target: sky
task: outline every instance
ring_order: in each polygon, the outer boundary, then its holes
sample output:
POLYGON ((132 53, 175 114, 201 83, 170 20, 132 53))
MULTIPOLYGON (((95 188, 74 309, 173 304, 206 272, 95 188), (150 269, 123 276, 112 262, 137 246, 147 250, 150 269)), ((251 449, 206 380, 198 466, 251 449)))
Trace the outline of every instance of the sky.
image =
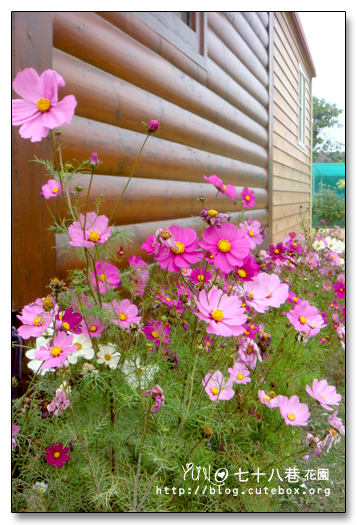
MULTIPOLYGON (((316 70, 317 77, 312 80, 313 94, 319 98, 324 98, 331 103, 336 103, 338 108, 345 109, 345 12, 330 12, 318 11, 312 12, 306 11, 299 14, 316 70)), ((329 131, 329 136, 341 143, 345 143, 345 130, 344 126, 345 113, 342 113, 339 118, 340 122, 344 125, 340 129, 334 128, 329 131)))

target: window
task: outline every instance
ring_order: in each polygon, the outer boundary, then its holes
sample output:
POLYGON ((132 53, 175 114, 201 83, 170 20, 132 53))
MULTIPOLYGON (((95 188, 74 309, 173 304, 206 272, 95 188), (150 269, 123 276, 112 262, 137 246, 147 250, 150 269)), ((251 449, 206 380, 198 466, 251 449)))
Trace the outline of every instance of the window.
POLYGON ((202 68, 206 69, 207 50, 206 39, 207 13, 203 12, 131 12, 138 18, 158 34, 173 45, 202 68))
POLYGON ((306 81, 306 77, 300 64, 299 65, 299 99, 298 104, 299 108, 298 115, 299 120, 298 133, 298 144, 303 148, 305 148, 305 101, 306 81))

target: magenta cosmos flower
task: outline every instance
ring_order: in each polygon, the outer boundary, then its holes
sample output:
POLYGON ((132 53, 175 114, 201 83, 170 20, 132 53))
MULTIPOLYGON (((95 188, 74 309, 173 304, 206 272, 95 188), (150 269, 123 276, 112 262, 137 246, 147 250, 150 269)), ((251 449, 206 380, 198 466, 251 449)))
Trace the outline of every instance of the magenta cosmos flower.
POLYGON ((141 317, 137 316, 138 312, 137 306, 133 304, 128 299, 124 299, 119 303, 115 300, 113 301, 113 305, 116 315, 117 319, 113 320, 113 323, 118 324, 120 328, 124 329, 129 327, 131 323, 139 323, 141 317))
POLYGON ((335 292, 335 297, 339 299, 343 299, 345 296, 345 282, 341 281, 336 282, 338 283, 333 284, 333 288, 335 292))
MULTIPOLYGON (((96 261, 95 266, 98 280, 99 292, 102 293, 106 293, 111 289, 115 289, 121 282, 118 269, 116 266, 104 261, 96 261)), ((95 273, 91 271, 90 277, 95 289, 97 290, 97 283, 95 273)))
POLYGON ((246 321, 247 317, 242 307, 241 309, 241 302, 237 296, 229 296, 215 286, 210 291, 207 298, 206 291, 202 290, 199 295, 199 301, 195 298, 197 307, 201 313, 195 313, 195 315, 210 325, 206 329, 207 333, 212 333, 226 337, 237 336, 243 333, 244 329, 243 325, 246 321))
POLYGON ((55 326, 57 330, 64 330, 67 332, 72 332, 76 334, 81 333, 79 326, 82 320, 82 316, 80 313, 76 312, 71 307, 59 313, 56 317, 57 320, 55 326))
POLYGON ((308 407, 306 404, 300 403, 298 396, 294 395, 289 399, 285 396, 279 395, 281 396, 277 396, 277 402, 280 409, 281 414, 285 421, 287 425, 301 426, 305 426, 308 424, 307 420, 309 419, 310 415, 308 407))
POLYGON ((83 319, 80 326, 82 330, 83 334, 84 334, 88 337, 100 337, 105 328, 105 325, 98 319, 92 318, 85 320, 83 319))
POLYGON ((68 335, 64 332, 60 332, 55 334, 53 340, 53 344, 48 343, 46 347, 41 346, 39 350, 35 352, 35 357, 37 360, 44 361, 41 367, 42 370, 47 369, 54 367, 60 367, 65 364, 67 356, 75 353, 78 349, 76 345, 72 345, 74 335, 68 335))
POLYGON ((75 247, 81 247, 92 248, 98 245, 104 244, 109 238, 114 227, 108 227, 108 218, 103 215, 99 216, 94 212, 88 212, 85 219, 84 215, 80 215, 80 221, 74 221, 68 230, 71 240, 69 244, 75 247))
POLYGON ((170 332, 170 327, 164 324, 163 322, 159 321, 150 320, 148 325, 142 327, 142 330, 148 339, 154 342, 156 345, 160 346, 171 343, 171 339, 167 338, 170 332))
POLYGON ((60 182, 53 179, 50 179, 47 184, 43 185, 41 194, 45 197, 44 198, 48 200, 49 198, 54 197, 61 193, 61 186, 60 182))
POLYGON ((51 323, 51 317, 44 310, 42 306, 36 305, 34 302, 32 306, 28 305, 24 307, 22 311, 22 315, 17 315, 17 316, 23 324, 22 326, 18 328, 18 333, 23 339, 27 339, 31 337, 40 337, 43 331, 46 331, 51 323))
POLYGON ((250 208, 255 206, 256 199, 254 191, 245 187, 241 193, 242 201, 242 206, 245 207, 250 208))
POLYGON ((230 400, 236 394, 232 387, 232 380, 229 378, 224 378, 222 373, 220 371, 216 371, 212 374, 209 372, 202 381, 205 391, 208 395, 210 400, 215 402, 221 400, 230 400))
POLYGON ((231 272, 236 266, 240 266, 250 250, 249 243, 244 232, 240 230, 234 225, 230 223, 222 224, 220 227, 212 226, 203 231, 203 239, 205 240, 199 243, 202 249, 210 252, 214 256, 213 263, 224 272, 227 273, 231 272))
POLYGON ((148 122, 147 127, 148 132, 153 133, 159 128, 159 122, 157 120, 153 120, 153 119, 148 122))
POLYGON ((222 179, 221 179, 215 175, 210 175, 212 176, 206 177, 204 174, 204 179, 209 183, 216 187, 216 188, 227 196, 233 201, 236 196, 236 190, 235 186, 228 184, 229 185, 224 185, 222 179))
POLYGON ((237 277, 239 281, 244 281, 242 282, 250 281, 256 276, 260 273, 260 267, 257 263, 254 257, 249 253, 243 260, 242 264, 235 267, 236 278, 237 277))
POLYGON ((327 405, 338 405, 342 398, 341 395, 337 394, 335 386, 329 386, 326 380, 318 381, 318 379, 314 379, 312 388, 308 385, 306 385, 306 392, 320 403, 322 407, 330 411, 334 409, 327 405))
POLYGON ((65 85, 63 78, 55 71, 49 69, 43 72, 40 77, 33 68, 27 68, 16 75, 13 84, 13 90, 23 99, 16 99, 12 101, 12 125, 21 125, 19 132, 21 137, 26 138, 31 138, 31 142, 41 141, 41 139, 47 136, 49 130, 61 125, 70 123, 77 103, 74 95, 68 95, 58 102, 58 89, 65 85))
POLYGON ((201 251, 197 251, 199 240, 195 231, 191 228, 186 227, 182 229, 179 225, 174 225, 169 227, 169 229, 175 240, 176 248, 161 248, 160 252, 154 257, 159 263, 160 267, 174 273, 178 273, 181 268, 190 268, 190 265, 198 262, 203 258, 203 254, 201 251))
POLYGON ((202 284, 211 281, 213 277, 211 273, 207 270, 205 272, 205 268, 197 268, 191 272, 189 279, 190 280, 196 283, 202 284))
POLYGON ((56 465, 57 468, 61 467, 64 463, 69 461, 70 457, 68 454, 70 448, 66 447, 63 447, 63 444, 61 442, 57 444, 51 444, 51 446, 46 448, 46 453, 45 458, 49 465, 56 465))
POLYGON ((322 327, 326 326, 326 325, 322 317, 319 313, 318 309, 310 305, 308 301, 302 301, 294 307, 291 311, 287 313, 287 317, 297 331, 304 331, 309 338, 315 336, 319 332, 322 327))

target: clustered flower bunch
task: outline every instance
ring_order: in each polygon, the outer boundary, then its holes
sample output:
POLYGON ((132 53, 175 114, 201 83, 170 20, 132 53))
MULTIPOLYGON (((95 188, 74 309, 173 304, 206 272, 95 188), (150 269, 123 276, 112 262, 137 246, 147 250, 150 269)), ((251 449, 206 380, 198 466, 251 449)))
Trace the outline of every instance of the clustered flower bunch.
MULTIPOLYGON (((254 217, 255 191, 246 187, 240 190, 213 174, 203 179, 230 200, 240 203, 238 212, 227 214, 217 211, 216 196, 211 206, 202 209, 197 228, 162 225, 143 242, 141 255, 131 255, 123 265, 131 239, 108 217, 89 207, 91 183, 100 162, 96 152, 76 167, 62 163, 59 146, 54 148, 54 163, 46 163, 51 179, 40 189, 45 200, 60 199, 67 207, 67 216, 54 218, 54 230, 66 238, 67 252, 81 262, 64 280, 51 279, 51 293, 23 307, 18 334, 27 344, 28 367, 35 373, 25 396, 14 401, 13 449, 15 458, 33 493, 62 510, 109 511, 173 508, 173 502, 155 500, 150 491, 153 484, 180 483, 181 463, 189 463, 196 452, 198 462, 214 461, 219 453, 223 465, 253 470, 255 463, 271 464, 273 458, 280 462, 293 455, 306 459, 330 449, 346 431, 337 410, 327 418, 331 426, 321 438, 299 428, 309 427, 318 407, 330 411, 343 399, 321 374, 332 380, 329 361, 345 344, 345 304, 344 246, 339 230, 291 233, 280 242, 258 251, 267 234, 254 217), (64 483, 69 483, 78 498, 62 509, 64 483), (82 173, 90 175, 86 199, 74 179, 82 173), (284 422, 287 430, 277 437, 275 430, 284 422), (251 456, 254 441, 262 444, 251 456), (66 481, 54 471, 64 469, 66 481), (28 467, 36 461, 37 471, 28 467)), ((51 133, 55 145, 58 134, 54 129, 71 121, 77 102, 71 94, 58 103, 57 90, 65 84, 58 72, 47 70, 40 77, 30 68, 17 75, 13 88, 22 98, 13 101, 13 125, 21 125, 20 135, 35 143, 51 133)), ((146 140, 158 130, 159 122, 152 119, 146 126, 146 140)))

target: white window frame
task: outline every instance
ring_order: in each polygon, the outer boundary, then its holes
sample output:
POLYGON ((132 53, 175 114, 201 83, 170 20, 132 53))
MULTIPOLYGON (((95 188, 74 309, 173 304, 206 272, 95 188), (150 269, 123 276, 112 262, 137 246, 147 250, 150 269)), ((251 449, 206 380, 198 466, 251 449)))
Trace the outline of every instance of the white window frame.
POLYGON ((298 84, 299 89, 298 98, 298 142, 299 146, 305 149, 305 139, 306 117, 306 83, 307 79, 305 74, 300 64, 299 65, 299 80, 298 84))

